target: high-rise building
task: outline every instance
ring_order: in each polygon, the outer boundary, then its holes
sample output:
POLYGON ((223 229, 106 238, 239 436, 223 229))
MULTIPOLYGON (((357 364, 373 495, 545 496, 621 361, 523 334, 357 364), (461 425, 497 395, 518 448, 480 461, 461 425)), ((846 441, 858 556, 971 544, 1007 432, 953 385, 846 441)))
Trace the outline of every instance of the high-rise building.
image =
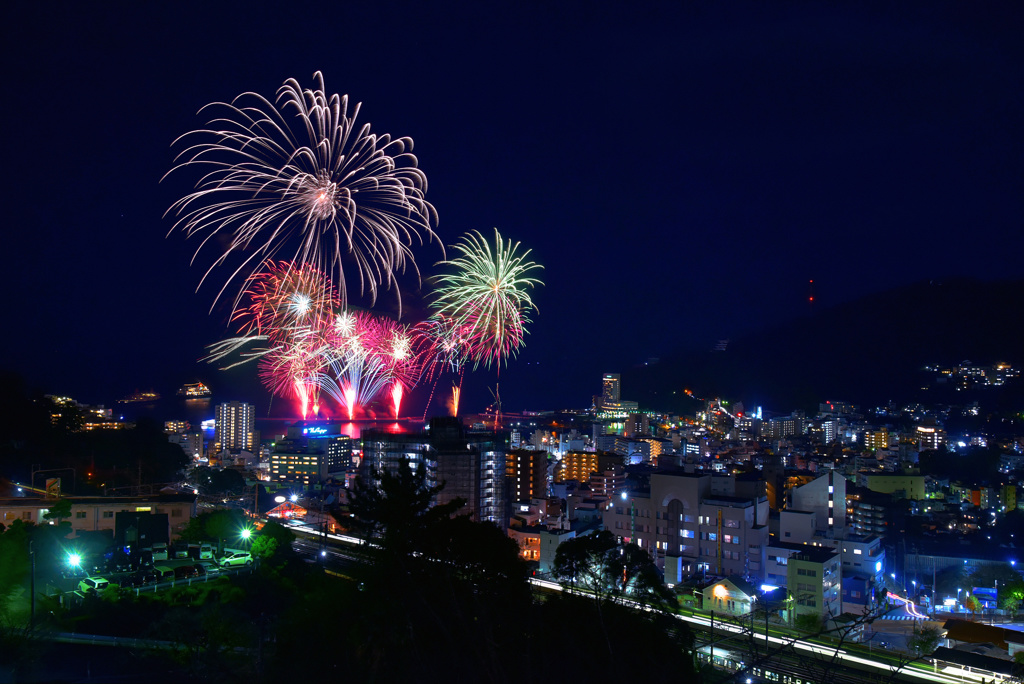
POLYGON ((352 469, 352 441, 350 437, 346 435, 339 435, 326 440, 327 470, 328 474, 339 474, 344 473, 352 469))
POLYGON ((458 420, 453 418, 433 418, 428 432, 409 434, 396 434, 368 430, 361 435, 364 464, 364 477, 374 478, 374 474, 386 471, 394 472, 402 460, 407 460, 413 470, 424 469, 426 482, 430 487, 444 482, 444 489, 437 495, 435 503, 445 503, 457 498, 464 499, 469 513, 477 520, 506 525, 510 514, 506 489, 506 457, 505 436, 488 433, 471 433, 466 431, 458 420))
POLYGON ((215 436, 215 451, 219 453, 224 450, 235 451, 253 451, 254 447, 255 418, 254 408, 251 404, 235 401, 219 404, 216 409, 215 436))
POLYGON ((506 457, 506 481, 511 502, 522 502, 537 498, 547 498, 547 452, 538 450, 515 450, 508 453, 506 457))
POLYGON ((605 404, 618 404, 621 400, 621 388, 620 375, 617 373, 605 373, 602 378, 602 402, 605 404))
POLYGON ((938 449, 944 445, 946 441, 946 434, 944 429, 936 424, 932 420, 931 424, 918 425, 915 430, 915 436, 919 449, 924 450, 933 450, 938 449))

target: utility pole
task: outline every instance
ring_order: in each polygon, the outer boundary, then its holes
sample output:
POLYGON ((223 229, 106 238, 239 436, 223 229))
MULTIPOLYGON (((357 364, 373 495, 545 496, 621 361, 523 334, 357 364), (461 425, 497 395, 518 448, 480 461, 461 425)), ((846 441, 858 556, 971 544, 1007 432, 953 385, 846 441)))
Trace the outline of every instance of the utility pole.
POLYGON ((710 610, 710 636, 711 640, 709 646, 709 660, 712 668, 714 668, 714 644, 715 640, 714 623, 714 610, 710 610))
POLYGON ((34 631, 35 623, 35 608, 36 600, 35 577, 35 564, 34 542, 30 538, 29 543, 29 551, 31 567, 31 577, 30 590, 31 594, 30 601, 30 631, 34 631))

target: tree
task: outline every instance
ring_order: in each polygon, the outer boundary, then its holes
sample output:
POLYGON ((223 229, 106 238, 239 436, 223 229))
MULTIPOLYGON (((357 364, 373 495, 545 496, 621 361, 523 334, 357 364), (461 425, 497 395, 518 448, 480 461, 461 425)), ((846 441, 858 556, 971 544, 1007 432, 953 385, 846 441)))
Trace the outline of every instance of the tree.
POLYGON ((1015 591, 1001 600, 1001 605, 1002 609, 1008 611, 1012 617, 1015 617, 1018 610, 1019 610, 1024 599, 1024 592, 1015 591))
POLYGON ((963 603, 966 608, 973 614, 978 612, 981 608, 981 604, 977 597, 973 595, 969 595, 964 599, 963 603))
POLYGON ((941 639, 941 633, 936 627, 926 627, 916 632, 907 640, 908 646, 913 653, 919 657, 928 655, 932 653, 938 645, 941 639))
POLYGON ((276 565, 280 565, 287 561, 293 554, 292 542, 295 538, 295 534, 276 521, 268 521, 253 542, 251 551, 253 556, 265 562, 271 562, 276 565))
POLYGON ((446 503, 432 505, 434 498, 443 490, 444 484, 431 486, 427 484, 424 469, 419 467, 414 473, 407 460, 402 459, 394 472, 388 470, 374 474, 381 484, 377 485, 357 478, 349 500, 349 511, 352 516, 351 521, 362 536, 375 541, 378 550, 400 564, 407 562, 415 551, 421 551, 429 530, 433 529, 441 522, 448 519, 465 505, 465 499, 455 499, 446 503))
POLYGON ((269 561, 275 554, 278 548, 278 541, 271 537, 258 536, 254 541, 251 548, 251 553, 253 557, 262 560, 269 561))
POLYGON ((46 520, 57 520, 58 526, 66 518, 71 518, 72 503, 70 499, 62 498, 56 500, 42 517, 46 520))
POLYGON ((635 544, 619 544, 611 532, 605 531, 570 539, 560 544, 556 552, 553 570, 556 577, 571 589, 579 588, 594 594, 598 598, 627 599, 665 609, 674 602, 673 596, 665 586, 660 573, 649 554, 635 544))
POLYGON ((206 533, 209 537, 218 541, 218 553, 222 555, 224 547, 224 540, 238 538, 245 526, 245 519, 242 513, 236 509, 222 509, 205 514, 204 527, 206 533))
POLYGON ((821 615, 806 613, 797 615, 794 619, 794 627, 800 631, 809 634, 819 634, 823 629, 823 621, 821 615))
POLYGON ((618 545, 610 531, 605 531, 573 538, 561 543, 557 548, 552 571, 555 577, 571 591, 581 589, 592 594, 599 599, 604 598, 610 591, 607 559, 618 545))
POLYGON ((11 602, 15 595, 19 591, 28 575, 30 569, 29 546, 29 526, 24 524, 22 520, 16 519, 0 536, 0 616, 5 618, 11 602))

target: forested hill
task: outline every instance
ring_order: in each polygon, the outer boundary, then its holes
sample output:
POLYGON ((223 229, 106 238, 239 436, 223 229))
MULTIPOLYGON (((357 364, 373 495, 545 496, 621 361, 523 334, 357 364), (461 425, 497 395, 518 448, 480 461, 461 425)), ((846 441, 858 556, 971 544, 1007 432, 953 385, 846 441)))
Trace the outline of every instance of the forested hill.
MULTIPOLYGON (((987 282, 964 279, 927 281, 871 295, 758 331, 730 341, 725 351, 702 350, 678 353, 653 365, 623 371, 623 398, 640 400, 641 407, 692 412, 695 403, 682 392, 688 387, 699 397, 721 396, 784 412, 799 407, 814 409, 821 400, 838 400, 870 405, 885 402, 915 400, 963 403, 967 396, 942 387, 921 390, 932 378, 921 370, 928 364, 954 365, 968 359, 981 366, 1004 360, 1018 367, 1024 363, 1024 280, 987 282)), ((1013 409, 1024 400, 1021 380, 1004 388, 993 388, 969 396, 999 409, 1013 409)))

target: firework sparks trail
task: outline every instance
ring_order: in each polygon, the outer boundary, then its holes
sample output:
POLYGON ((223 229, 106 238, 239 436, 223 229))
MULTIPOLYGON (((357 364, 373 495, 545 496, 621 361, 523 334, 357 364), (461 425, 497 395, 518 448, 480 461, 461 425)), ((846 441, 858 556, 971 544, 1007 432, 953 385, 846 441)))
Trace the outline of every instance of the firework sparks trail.
POLYGON ((451 318, 435 313, 431 318, 416 325, 411 329, 412 348, 421 365, 421 379, 425 378, 431 385, 430 395, 424 406, 425 419, 436 390, 437 384, 443 372, 448 371, 459 374, 460 384, 466 358, 465 338, 463 332, 451 318))
POLYGON ((541 284, 540 280, 526 274, 542 266, 527 260, 530 250, 518 255, 519 243, 504 240, 495 228, 493 248, 478 231, 474 231, 463 236, 462 241, 453 248, 460 255, 439 265, 452 267, 450 272, 437 278, 438 286, 434 305, 438 314, 452 318, 456 327, 463 331, 469 356, 477 367, 481 362, 489 368, 492 362, 499 366, 522 345, 526 324, 530 322, 526 312, 535 308, 528 290, 541 284))
POLYGON ((393 408, 396 420, 400 417, 400 411, 403 394, 403 386, 399 383, 393 383, 391 391, 391 395, 393 408))
POLYGON ((452 416, 457 417, 458 415, 461 392, 461 387, 453 384, 452 389, 451 412, 452 416))
POLYGON ((318 269, 308 264, 295 265, 289 262, 277 262, 269 261, 264 264, 264 270, 247 279, 248 288, 241 294, 240 303, 248 304, 236 309, 233 320, 239 323, 240 333, 273 335, 279 337, 291 330, 300 329, 319 329, 340 305, 338 298, 329 278, 318 269))
POLYGON ((495 362, 499 379, 494 396, 498 409, 496 425, 500 425, 500 372, 502 361, 515 354, 523 343, 530 308, 536 310, 528 291, 542 282, 528 274, 541 266, 527 259, 531 250, 518 254, 519 242, 506 241, 495 228, 493 248, 479 231, 468 232, 454 248, 460 255, 439 265, 452 267, 447 274, 440 276, 434 305, 438 314, 452 317, 463 334, 468 357, 474 361, 474 369, 482 363, 488 367, 495 362))
POLYGON ((397 275, 410 267, 420 276, 410 247, 434 239, 437 213, 426 199, 427 181, 412 151, 413 140, 370 133, 370 124, 356 125, 360 104, 349 110, 348 95, 326 94, 321 72, 314 74, 315 87, 304 89, 292 78, 280 87, 273 103, 257 93, 245 92, 230 103, 213 103, 204 107, 219 110, 205 127, 182 135, 174 144, 184 146, 168 174, 194 166, 204 169, 193 192, 173 203, 166 213, 178 217, 170 232, 180 228, 189 237, 201 237, 193 262, 203 248, 227 238, 227 246, 201 277, 200 287, 215 269, 236 257, 241 260, 219 290, 214 305, 235 279, 258 270, 259 263, 295 246, 294 260, 330 273, 343 301, 348 301, 342 258, 354 260, 360 291, 376 301, 380 284, 390 289, 397 275))
POLYGON ((389 385, 391 378, 386 365, 380 357, 364 347, 358 339, 354 339, 326 353, 340 392, 335 399, 344 406, 348 414, 349 420, 354 420, 358 407, 366 404, 379 394, 389 385))

